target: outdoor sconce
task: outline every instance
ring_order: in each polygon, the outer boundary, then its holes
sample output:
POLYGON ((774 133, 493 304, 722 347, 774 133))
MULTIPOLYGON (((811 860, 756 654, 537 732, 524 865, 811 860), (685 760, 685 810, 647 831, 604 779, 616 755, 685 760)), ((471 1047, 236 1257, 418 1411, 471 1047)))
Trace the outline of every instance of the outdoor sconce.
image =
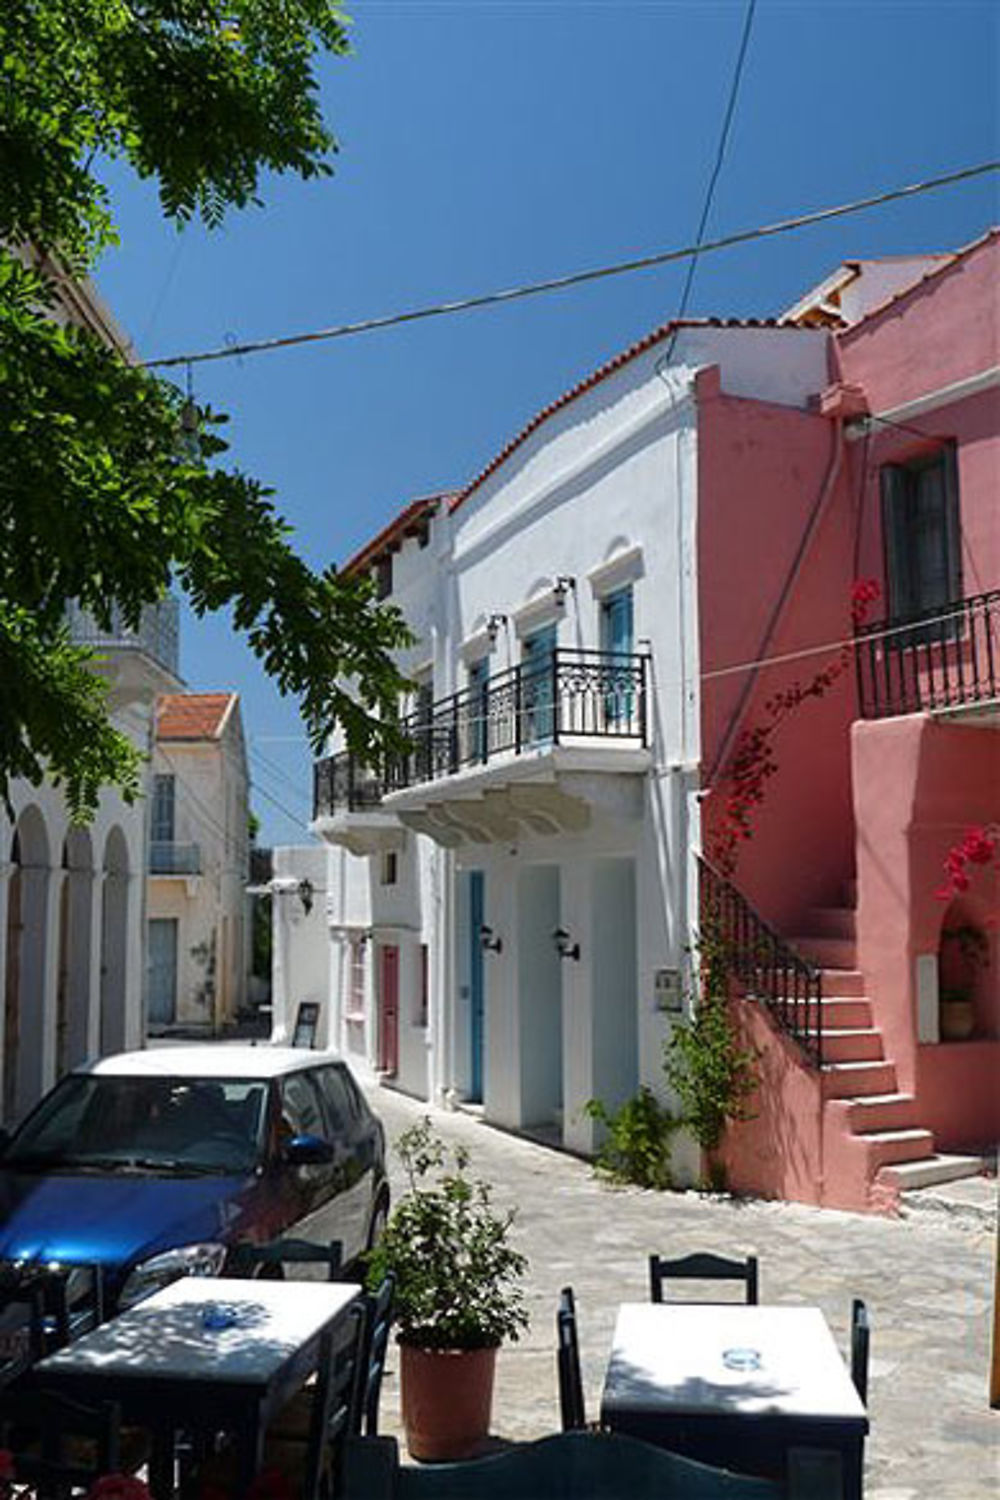
POLYGON ((502 940, 499 935, 495 935, 493 929, 485 923, 480 925, 480 942, 483 950, 494 952, 499 954, 502 950, 502 940))
POLYGON ((304 913, 307 917, 312 909, 314 902, 314 888, 312 882, 306 877, 300 880, 297 888, 297 892, 303 908, 304 913))
POLYGON ((565 928, 557 927, 552 934, 553 940, 560 958, 578 960, 580 959, 580 943, 571 943, 569 933, 565 928))
POLYGON ((492 613, 488 618, 486 626, 486 631, 490 647, 494 647, 499 633, 500 627, 507 625, 507 615, 502 613, 492 613))
POLYGON ((554 582, 552 591, 557 606, 561 608, 565 606, 566 594, 571 591, 575 593, 576 581, 573 576, 559 575, 554 582))

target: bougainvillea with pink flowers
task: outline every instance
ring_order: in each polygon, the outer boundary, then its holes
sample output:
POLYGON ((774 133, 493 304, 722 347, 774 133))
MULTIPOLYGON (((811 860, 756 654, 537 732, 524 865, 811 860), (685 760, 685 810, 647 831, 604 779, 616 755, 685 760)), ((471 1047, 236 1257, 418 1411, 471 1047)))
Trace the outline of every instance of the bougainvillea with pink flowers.
MULTIPOLYGON (((807 700, 822 698, 852 663, 851 644, 844 644, 836 657, 804 684, 797 682, 771 696, 764 705, 763 722, 741 729, 725 778, 728 788, 723 815, 710 836, 709 857, 716 869, 728 879, 735 873, 740 846, 753 835, 753 819, 764 800, 767 784, 779 768, 773 740, 784 721, 807 700)), ((851 587, 851 618, 855 630, 865 623, 871 606, 880 596, 880 586, 875 579, 858 579, 851 587)))
POLYGON ((982 867, 1000 860, 1000 824, 969 827, 959 841, 949 850, 944 863, 945 884, 935 893, 940 900, 949 900, 968 891, 971 884, 970 866, 982 867))

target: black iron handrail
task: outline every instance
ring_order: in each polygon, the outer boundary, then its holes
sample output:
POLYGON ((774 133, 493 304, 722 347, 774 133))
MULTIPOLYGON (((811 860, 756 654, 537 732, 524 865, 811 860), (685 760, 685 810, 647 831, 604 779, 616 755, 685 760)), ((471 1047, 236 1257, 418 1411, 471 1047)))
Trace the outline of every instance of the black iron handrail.
POLYGON ((699 857, 699 910, 702 939, 721 944, 727 971, 738 980, 746 995, 765 1004, 779 1027, 796 1042, 809 1061, 820 1067, 823 1057, 822 1002, 822 978, 820 969, 800 956, 761 917, 734 885, 699 857))
POLYGON ((855 655, 859 701, 862 717, 874 719, 930 710, 971 706, 1000 701, 1000 588, 903 618, 898 617, 858 628, 855 633, 855 655))
POLYGON ((354 811, 377 806, 383 794, 451 775, 499 755, 520 754, 577 739, 625 740, 643 747, 647 744, 647 659, 645 655, 558 648, 541 659, 524 662, 440 700, 403 720, 400 726, 411 747, 404 753, 388 757, 376 768, 365 768, 347 752, 317 762, 314 771, 314 816, 327 815, 339 807, 354 811))

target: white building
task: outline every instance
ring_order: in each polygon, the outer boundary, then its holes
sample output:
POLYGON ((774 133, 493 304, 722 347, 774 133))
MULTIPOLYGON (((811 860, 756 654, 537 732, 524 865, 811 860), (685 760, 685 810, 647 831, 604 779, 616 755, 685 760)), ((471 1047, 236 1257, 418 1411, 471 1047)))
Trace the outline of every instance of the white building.
POLYGON ((148 900, 148 1022, 151 1032, 163 1033, 175 1028, 216 1033, 230 1024, 245 1005, 249 970, 249 776, 238 694, 226 692, 172 693, 161 696, 157 704, 151 787, 148 900))
POLYGON ((712 389, 802 414, 827 381, 824 332, 744 323, 667 325, 610 362, 535 418, 463 491, 416 502, 346 566, 373 573, 418 637, 401 664, 418 685, 409 708, 416 749, 405 764, 366 771, 337 750, 316 768, 315 830, 331 846, 326 871, 330 963, 325 1038, 415 1096, 481 1101, 488 1119, 588 1150, 594 1127, 582 1108, 594 1096, 615 1107, 645 1082, 663 1094, 662 1046, 685 989, 698 839, 701 738, 699 668, 699 372, 712 371, 712 389))

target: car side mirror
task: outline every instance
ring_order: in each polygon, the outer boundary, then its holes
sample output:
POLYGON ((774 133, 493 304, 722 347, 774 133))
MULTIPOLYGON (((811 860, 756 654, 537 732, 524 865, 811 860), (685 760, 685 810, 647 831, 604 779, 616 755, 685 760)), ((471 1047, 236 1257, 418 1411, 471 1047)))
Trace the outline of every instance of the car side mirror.
POLYGON ((286 1143, 284 1157, 289 1164, 297 1166, 325 1164, 331 1162, 334 1156, 334 1149, 330 1142, 319 1136, 307 1133, 294 1136, 286 1143))

